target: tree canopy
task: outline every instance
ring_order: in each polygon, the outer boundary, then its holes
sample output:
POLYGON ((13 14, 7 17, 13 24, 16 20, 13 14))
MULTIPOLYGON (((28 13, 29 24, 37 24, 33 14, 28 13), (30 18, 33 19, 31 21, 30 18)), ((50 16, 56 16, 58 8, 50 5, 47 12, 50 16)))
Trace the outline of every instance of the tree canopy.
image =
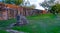
POLYGON ((46 9, 48 8, 49 10, 51 6, 55 4, 54 1, 56 0, 48 0, 50 1, 46 0, 44 2, 40 3, 40 7, 41 6, 46 9))
POLYGON ((34 5, 32 5, 29 7, 35 9, 36 6, 34 5))
POLYGON ((51 13, 59 13, 60 11, 60 4, 56 3, 58 4, 53 5, 51 8, 51 13))
POLYGON ((8 4, 12 4, 19 5, 23 3, 23 0, 2 0, 2 2, 8 4))
POLYGON ((24 7, 29 7, 30 8, 35 9, 36 6, 33 4, 34 5, 26 6, 24 7))
POLYGON ((23 0, 14 0, 13 3, 17 5, 19 5, 23 3, 23 0))

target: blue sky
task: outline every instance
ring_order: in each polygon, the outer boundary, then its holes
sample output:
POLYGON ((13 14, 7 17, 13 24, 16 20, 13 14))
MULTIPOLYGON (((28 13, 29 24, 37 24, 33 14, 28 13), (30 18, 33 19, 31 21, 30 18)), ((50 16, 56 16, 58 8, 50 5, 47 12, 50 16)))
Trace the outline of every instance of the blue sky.
POLYGON ((0 1, 1 1, 2 0, 0 0, 0 1))

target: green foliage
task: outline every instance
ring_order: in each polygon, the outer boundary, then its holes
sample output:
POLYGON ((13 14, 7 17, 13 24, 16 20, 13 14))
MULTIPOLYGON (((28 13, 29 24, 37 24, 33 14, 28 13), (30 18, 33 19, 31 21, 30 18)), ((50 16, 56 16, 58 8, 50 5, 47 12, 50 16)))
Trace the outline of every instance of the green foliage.
POLYGON ((2 0, 2 2, 8 4, 12 4, 12 0, 2 0))
POLYGON ((13 3, 17 5, 21 5, 19 4, 23 3, 23 0, 13 0, 13 3))
POLYGON ((2 0, 3 3, 12 4, 21 5, 19 4, 23 3, 23 0, 2 0))
POLYGON ((51 7, 51 12, 54 13, 59 13, 60 11, 60 4, 56 4, 51 7))

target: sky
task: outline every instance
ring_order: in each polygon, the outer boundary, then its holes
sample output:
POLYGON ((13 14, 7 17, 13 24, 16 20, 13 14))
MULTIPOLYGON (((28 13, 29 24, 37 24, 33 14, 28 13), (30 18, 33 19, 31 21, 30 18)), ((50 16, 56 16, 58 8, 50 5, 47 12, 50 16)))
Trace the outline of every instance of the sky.
POLYGON ((44 10, 44 8, 38 4, 41 3, 45 0, 29 0, 31 5, 34 4, 36 7, 36 9, 44 10))
MULTIPOLYGON (((36 9, 44 10, 44 8, 38 4, 41 3, 45 0, 29 0, 31 5, 34 4, 36 7, 36 9)), ((0 1, 1 1, 2 0, 0 0, 0 1)), ((28 0, 26 0, 26 1, 27 1, 28 0)))

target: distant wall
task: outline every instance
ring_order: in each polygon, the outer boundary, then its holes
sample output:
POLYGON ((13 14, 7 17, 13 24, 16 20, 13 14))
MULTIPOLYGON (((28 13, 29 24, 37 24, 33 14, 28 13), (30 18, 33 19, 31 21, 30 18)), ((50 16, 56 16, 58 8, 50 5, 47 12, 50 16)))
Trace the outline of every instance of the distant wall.
POLYGON ((9 19, 14 18, 18 15, 16 14, 21 14, 25 16, 29 16, 39 14, 45 14, 47 12, 45 10, 41 10, 29 8, 20 6, 18 6, 10 4, 5 4, 4 8, 5 7, 8 9, 3 10, 2 13, 2 17, 0 17, 0 20, 5 20, 9 19))

